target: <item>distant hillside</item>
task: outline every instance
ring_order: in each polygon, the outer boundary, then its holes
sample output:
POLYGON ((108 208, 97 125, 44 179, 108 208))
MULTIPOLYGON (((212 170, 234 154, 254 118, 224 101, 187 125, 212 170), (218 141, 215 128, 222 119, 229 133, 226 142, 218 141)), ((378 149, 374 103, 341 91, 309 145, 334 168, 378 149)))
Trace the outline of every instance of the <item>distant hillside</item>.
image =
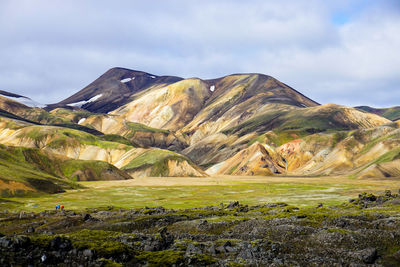
POLYGON ((37 107, 42 108, 46 106, 47 105, 41 104, 25 96, 20 95, 13 93, 1 90, 0 91, 0 96, 4 97, 9 99, 18 101, 18 102, 30 107, 37 107))
MULTIPOLYGON (((177 153, 172 151, 147 147, 137 147, 127 139, 119 135, 103 135, 97 136, 81 130, 79 128, 73 129, 63 127, 43 125, 36 125, 23 121, 7 118, 0 118, 0 143, 10 146, 14 146, 39 149, 44 152, 70 158, 76 160, 91 161, 95 160, 99 161, 103 161, 111 166, 114 165, 118 168, 122 168, 129 169, 129 173, 134 172, 135 176, 147 176, 151 174, 153 176, 207 176, 199 168, 186 157, 177 153), (153 155, 149 158, 143 155, 153 155)), ((108 179, 104 174, 97 176, 99 179, 108 179)))
POLYGON ((400 120, 400 106, 388 108, 374 108, 367 106, 358 106, 357 109, 364 110, 364 111, 380 115, 380 116, 384 117, 393 121, 400 120))

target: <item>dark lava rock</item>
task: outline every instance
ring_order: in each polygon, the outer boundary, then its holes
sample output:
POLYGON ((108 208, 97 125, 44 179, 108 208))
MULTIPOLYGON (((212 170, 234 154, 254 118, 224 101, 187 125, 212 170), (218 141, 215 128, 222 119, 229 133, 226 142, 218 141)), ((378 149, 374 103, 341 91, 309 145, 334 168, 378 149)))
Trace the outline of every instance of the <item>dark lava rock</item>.
POLYGON ((230 202, 227 207, 228 208, 238 207, 240 205, 239 202, 240 201, 233 201, 235 202, 230 202))
POLYGON ((24 248, 28 247, 31 243, 31 240, 26 236, 18 236, 14 238, 14 243, 17 248, 24 248))
POLYGON ((189 255, 198 254, 202 253, 202 250, 194 245, 195 244, 190 243, 187 247, 185 254, 185 255, 189 255))
POLYGON ((94 252, 90 249, 85 249, 83 252, 83 256, 90 259, 94 256, 94 252))
POLYGON ((362 193, 364 194, 360 194, 359 197, 360 200, 369 201, 371 202, 376 201, 377 197, 374 195, 370 193, 362 193))
POLYGON ((392 257, 398 261, 400 261, 400 250, 399 250, 393 254, 392 257))
POLYGON ((86 221, 92 218, 92 216, 88 213, 83 213, 82 216, 83 220, 86 221))
POLYGON ((364 263, 370 264, 374 263, 378 256, 377 251, 375 248, 369 248, 362 251, 361 252, 361 258, 364 263))
POLYGON ((8 248, 11 247, 12 243, 13 244, 12 240, 6 237, 1 237, 0 240, 0 247, 4 248, 8 248))
POLYGON ((50 248, 54 250, 68 250, 72 248, 72 244, 71 240, 68 239, 63 237, 56 237, 50 241, 50 248))
POLYGON ((217 254, 217 252, 213 243, 209 248, 208 251, 210 254, 215 255, 217 254))
POLYGON ((35 232, 35 228, 31 226, 26 230, 26 233, 34 233, 35 232))

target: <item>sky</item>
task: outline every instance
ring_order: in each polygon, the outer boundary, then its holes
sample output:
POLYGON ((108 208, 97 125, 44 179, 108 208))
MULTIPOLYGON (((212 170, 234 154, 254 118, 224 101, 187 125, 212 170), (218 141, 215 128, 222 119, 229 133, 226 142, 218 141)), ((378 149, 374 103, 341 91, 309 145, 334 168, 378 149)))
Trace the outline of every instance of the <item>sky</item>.
POLYGON ((121 67, 148 72, 157 75, 173 75, 185 78, 196 77, 205 79, 219 77, 235 73, 261 73, 273 76, 321 104, 333 103, 351 106, 366 105, 377 107, 400 106, 400 0, 285 0, 281 1, 259 0, 196 0, 155 0, 151 1, 121 0, 108 1, 104 0, 0 0, 0 89, 27 96, 41 103, 55 103, 80 90, 112 67, 121 67))

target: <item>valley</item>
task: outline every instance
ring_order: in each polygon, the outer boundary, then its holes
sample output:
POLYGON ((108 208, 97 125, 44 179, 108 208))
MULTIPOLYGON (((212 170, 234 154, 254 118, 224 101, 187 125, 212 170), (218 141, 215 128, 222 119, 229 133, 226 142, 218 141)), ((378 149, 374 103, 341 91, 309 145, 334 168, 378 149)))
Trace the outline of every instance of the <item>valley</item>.
POLYGON ((298 265, 303 266, 356 264, 360 266, 396 266, 399 261, 399 208, 400 198, 398 192, 399 180, 356 180, 345 177, 247 177, 225 176, 204 178, 143 178, 121 181, 79 182, 82 188, 59 194, 46 196, 2 199, 0 203, 0 264, 7 266, 13 264, 57 265, 61 263, 66 265, 87 264, 94 266, 249 266, 261 264, 276 266, 298 265), (63 210, 54 210, 56 204, 64 206, 63 210))
POLYGON ((185 78, 158 75, 124 68, 112 68, 84 88, 58 103, 43 105, 27 97, 0 90, 0 266, 45 265, 132 266, 257 266, 267 263, 271 266, 330 266, 334 265, 365 266, 397 266, 400 261, 400 195, 400 123, 397 107, 378 109, 366 106, 350 107, 334 104, 320 104, 271 76, 254 73, 229 75, 213 79, 185 78))
POLYGON ((69 190, 61 194, 26 197, 18 197, 6 198, 0 205, 1 209, 39 212, 45 210, 52 210, 57 203, 61 203, 69 210, 83 210, 89 208, 104 207, 111 206, 121 208, 128 208, 155 207, 159 206, 176 209, 194 208, 238 201, 243 204, 254 205, 261 203, 275 203, 282 202, 301 207, 311 207, 322 203, 328 205, 341 203, 364 192, 381 193, 388 189, 397 192, 400 188, 400 179, 379 180, 373 179, 350 179, 346 176, 318 177, 234 176, 219 176, 215 177, 192 178, 188 177, 145 177, 127 180, 79 182, 80 189, 69 190))

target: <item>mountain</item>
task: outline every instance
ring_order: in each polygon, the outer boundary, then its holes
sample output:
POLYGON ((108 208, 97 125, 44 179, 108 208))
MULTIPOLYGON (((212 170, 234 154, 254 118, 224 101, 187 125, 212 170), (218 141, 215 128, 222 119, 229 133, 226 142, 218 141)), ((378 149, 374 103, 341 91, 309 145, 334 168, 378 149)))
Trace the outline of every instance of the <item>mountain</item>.
POLYGON ((219 128, 226 125, 230 121, 233 125, 241 115, 248 117, 261 113, 264 106, 269 103, 279 103, 302 107, 315 106, 319 104, 302 95, 293 89, 271 77, 259 74, 240 74, 223 77, 219 79, 206 81, 196 78, 186 79, 170 85, 153 89, 134 95, 134 100, 109 113, 115 115, 122 116, 129 121, 142 123, 152 127, 173 130, 180 130, 188 132, 207 125, 211 128, 219 128), (218 120, 225 120, 222 125, 218 120), (251 110, 250 107, 257 107, 251 110))
POLYGON ((276 150, 287 160, 289 172, 293 174, 322 175, 338 174, 347 175, 354 178, 375 178, 400 177, 400 121, 397 122, 389 123, 377 127, 366 129, 361 129, 354 131, 347 131, 333 132, 329 134, 315 134, 283 144, 276 150))
POLYGON ((158 76, 144 72, 126 69, 124 68, 112 68, 77 93, 58 103, 48 106, 48 110, 58 107, 76 107, 83 108, 91 112, 104 113, 111 111, 128 102, 131 95, 144 90, 149 87, 167 85, 182 80, 182 78, 171 76, 158 76))
MULTIPOLYGON (((376 109, 365 107, 352 108, 333 104, 321 105, 287 85, 270 76, 255 73, 245 74, 235 74, 208 80, 193 78, 184 79, 173 76, 158 76, 144 72, 120 68, 112 68, 79 92, 58 103, 49 105, 44 108, 24 104, 25 97, 2 91, 0 97, 0 144, 4 145, 5 155, 17 154, 26 149, 40 155, 56 166, 56 170, 36 164, 34 160, 18 158, 25 169, 18 169, 24 178, 29 170, 43 173, 46 180, 59 179, 68 183, 63 187, 74 186, 74 180, 123 179, 150 176, 191 176, 202 177, 210 175, 345 175, 358 178, 399 176, 399 121, 396 121, 398 108, 376 109), (63 171, 68 166, 68 175, 63 171)), ((18 181, 16 173, 12 179, 18 181)), ((24 181, 24 185, 31 188, 29 184, 24 181)))
POLYGON ((0 96, 3 97, 13 100, 15 100, 29 107, 37 107, 42 108, 46 106, 47 105, 41 104, 35 101, 28 97, 20 95, 5 91, 1 90, 0 91, 0 96))
POLYGON ((367 106, 358 106, 357 109, 362 110, 367 112, 376 114, 386 118, 393 121, 400 120, 400 106, 393 107, 389 108, 374 108, 367 106))
POLYGON ((258 175, 267 176, 281 173, 285 171, 285 164, 283 160, 279 154, 271 147, 267 145, 256 142, 255 143, 237 153, 232 157, 227 160, 215 165, 207 170, 207 173, 211 175, 217 174, 238 175, 258 175))

